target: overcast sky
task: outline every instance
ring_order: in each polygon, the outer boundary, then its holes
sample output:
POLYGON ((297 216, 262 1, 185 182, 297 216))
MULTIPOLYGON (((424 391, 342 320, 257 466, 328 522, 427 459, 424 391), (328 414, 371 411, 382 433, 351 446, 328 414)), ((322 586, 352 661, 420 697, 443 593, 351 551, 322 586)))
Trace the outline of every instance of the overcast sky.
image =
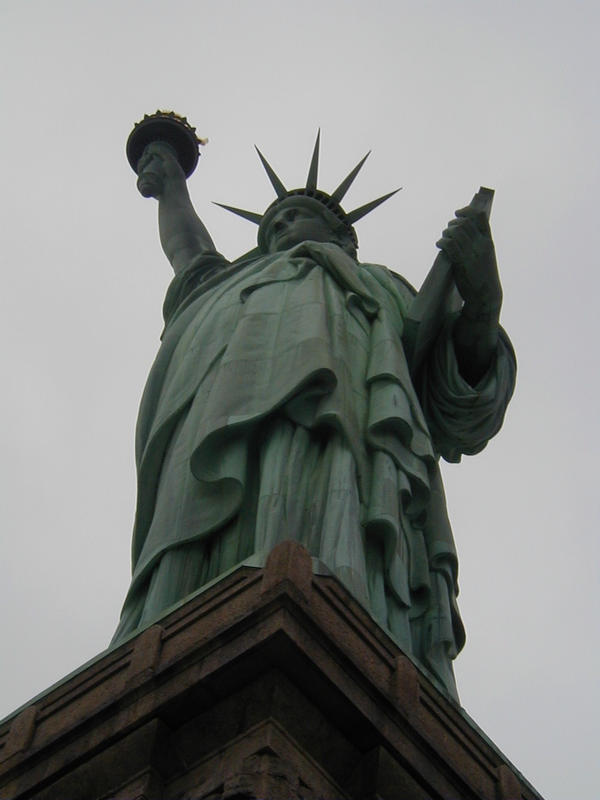
POLYGON ((142 199, 123 151, 132 123, 160 107, 184 113, 210 141, 189 184, 196 207, 222 253, 233 259, 253 246, 256 228, 210 204, 211 199, 261 212, 274 196, 251 145, 258 144, 288 186, 303 185, 317 127, 322 129, 321 187, 331 191, 369 148, 374 151, 346 200, 350 209, 401 185, 404 190, 357 226, 362 260, 385 264, 419 286, 436 255, 435 242, 448 219, 483 185, 496 188, 492 224, 504 289, 503 323, 514 341, 519 367, 517 390, 502 431, 482 454, 444 468, 447 497, 460 557, 461 609, 468 641, 455 666, 462 704, 483 730, 548 800, 593 800, 600 780, 598 764, 598 562, 598 338, 599 16, 597 2, 377 1, 170 1, 2 0, 0 25, 4 121, 1 146, 3 287, 0 316, 2 365, 0 490, 2 631, 0 717, 10 712, 105 648, 115 628, 130 576, 129 554, 135 495, 133 443, 137 405, 161 334, 161 304, 171 273, 158 242, 155 201, 142 199))

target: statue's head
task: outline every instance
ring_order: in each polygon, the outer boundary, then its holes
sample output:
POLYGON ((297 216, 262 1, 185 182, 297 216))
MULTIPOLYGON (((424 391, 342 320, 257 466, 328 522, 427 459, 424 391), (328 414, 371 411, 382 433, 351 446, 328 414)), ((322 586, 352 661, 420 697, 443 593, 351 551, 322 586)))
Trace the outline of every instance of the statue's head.
POLYGON ((261 214, 221 204, 218 205, 258 225, 258 245, 263 252, 275 252, 287 249, 304 241, 310 240, 337 243, 354 258, 359 244, 353 224, 363 217, 399 190, 393 191, 346 214, 340 204, 369 154, 360 161, 331 195, 317 188, 320 132, 316 141, 305 187, 288 191, 257 147, 258 154, 277 195, 276 200, 261 214))
POLYGON ((311 197, 292 194, 266 211, 259 226, 258 237, 259 246, 263 252, 275 252, 282 251, 308 240, 320 242, 330 242, 338 245, 350 255, 356 257, 357 242, 354 229, 333 213, 321 202, 311 197))

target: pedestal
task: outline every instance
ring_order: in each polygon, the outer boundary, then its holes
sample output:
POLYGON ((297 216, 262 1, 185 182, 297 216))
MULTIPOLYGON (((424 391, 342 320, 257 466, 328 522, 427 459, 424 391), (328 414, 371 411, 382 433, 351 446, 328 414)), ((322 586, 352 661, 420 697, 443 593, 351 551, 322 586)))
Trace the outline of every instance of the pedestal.
POLYGON ((281 800, 541 800, 538 794, 457 706, 416 667, 333 576, 313 575, 310 556, 301 546, 287 541, 273 550, 264 568, 240 567, 122 645, 101 655, 0 724, 0 799, 5 800, 239 800, 246 798, 281 800))

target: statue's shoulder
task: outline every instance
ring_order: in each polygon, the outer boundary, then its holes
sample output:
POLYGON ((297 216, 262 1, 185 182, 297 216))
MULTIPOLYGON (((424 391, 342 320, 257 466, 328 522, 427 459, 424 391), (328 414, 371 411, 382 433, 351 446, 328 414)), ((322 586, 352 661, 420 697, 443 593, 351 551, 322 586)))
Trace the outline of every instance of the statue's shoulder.
POLYGON ((361 267, 365 270, 389 291, 399 294, 402 298, 404 302, 410 301, 417 293, 412 284, 401 275, 386 266, 368 263, 362 263, 361 267))
POLYGON ((257 247, 255 247, 238 258, 233 261, 232 264, 239 265, 254 261, 264 258, 265 254, 257 247))
POLYGON ((391 270, 387 270, 395 281, 402 286, 403 291, 408 291, 411 297, 414 297, 417 293, 417 291, 408 280, 399 274, 391 270))
POLYGON ((197 255, 190 263, 187 268, 176 274, 168 288, 163 307, 163 316, 167 326, 198 291, 205 291, 231 267, 231 263, 221 254, 215 251, 209 251, 197 255))

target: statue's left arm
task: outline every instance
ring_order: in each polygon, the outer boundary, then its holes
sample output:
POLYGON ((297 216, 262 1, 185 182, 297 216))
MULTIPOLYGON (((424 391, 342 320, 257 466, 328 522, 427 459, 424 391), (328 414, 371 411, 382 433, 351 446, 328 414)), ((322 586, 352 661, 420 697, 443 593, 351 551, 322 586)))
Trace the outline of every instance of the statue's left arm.
POLYGON ((449 224, 438 244, 451 263, 453 280, 463 301, 460 310, 448 313, 440 323, 440 330, 423 362, 418 383, 422 406, 437 451, 448 461, 459 461, 462 454, 478 453, 501 428, 506 408, 514 390, 516 370, 514 353, 508 337, 499 324, 502 293, 489 225, 485 212, 468 207, 457 212, 456 219, 449 224))
POLYGON ((453 329, 453 341, 460 373, 472 386, 476 385, 489 369, 496 354, 499 331, 499 319, 502 302, 502 290, 499 277, 494 246, 487 217, 484 212, 469 206, 456 212, 456 218, 450 222, 437 244, 450 259, 455 283, 464 303, 453 329))

